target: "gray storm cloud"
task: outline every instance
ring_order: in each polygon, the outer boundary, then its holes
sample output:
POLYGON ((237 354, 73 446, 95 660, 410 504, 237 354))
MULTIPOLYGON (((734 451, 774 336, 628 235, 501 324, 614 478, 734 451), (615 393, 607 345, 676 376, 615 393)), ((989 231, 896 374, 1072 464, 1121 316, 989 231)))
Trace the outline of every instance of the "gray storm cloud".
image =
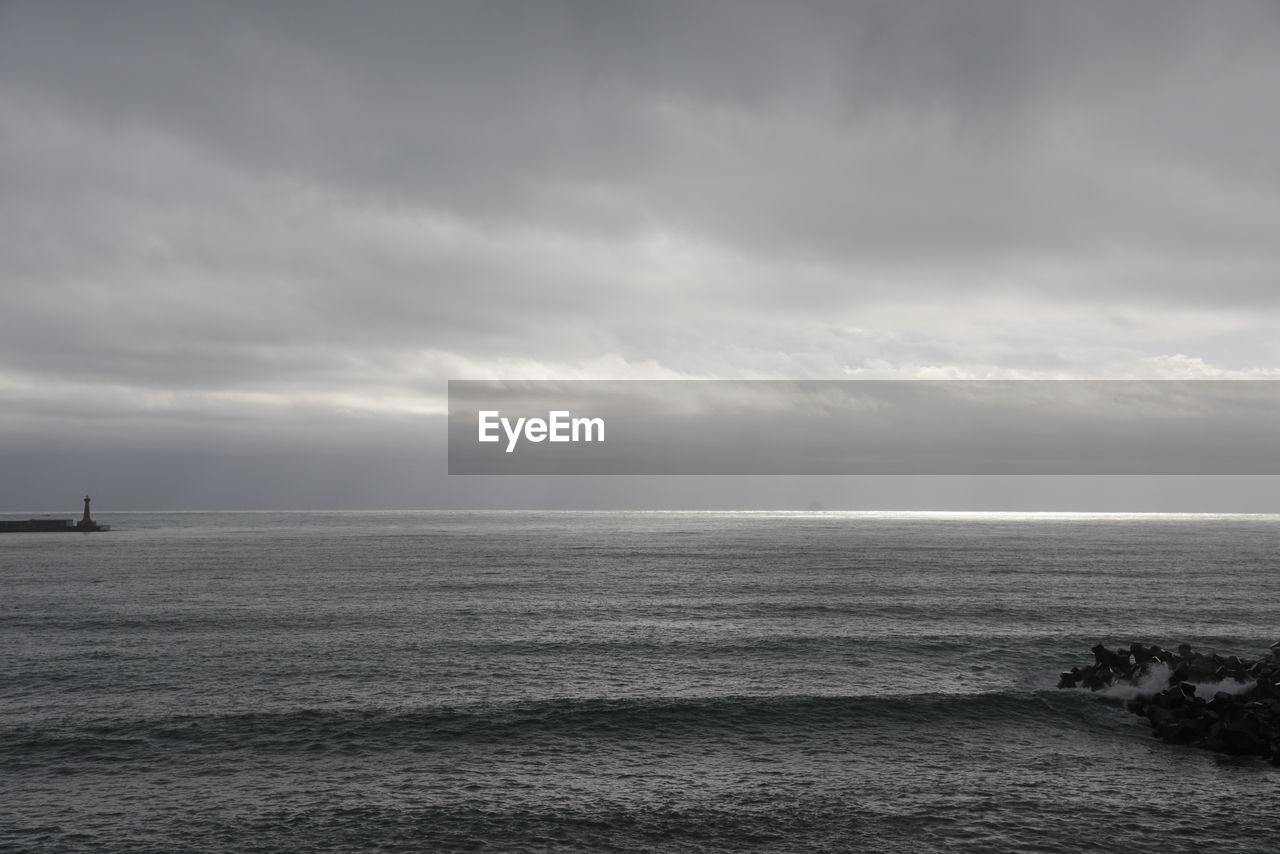
POLYGON ((409 449, 417 418, 440 439, 446 378, 1262 378, 1279 376, 1280 119, 1268 105, 1280 70, 1280 12, 1274 3, 726 2, 693 3, 501 2, 379 3, 2 3, 0 14, 0 434, 15 455, 32 442, 222 448, 380 444, 392 432, 409 449))

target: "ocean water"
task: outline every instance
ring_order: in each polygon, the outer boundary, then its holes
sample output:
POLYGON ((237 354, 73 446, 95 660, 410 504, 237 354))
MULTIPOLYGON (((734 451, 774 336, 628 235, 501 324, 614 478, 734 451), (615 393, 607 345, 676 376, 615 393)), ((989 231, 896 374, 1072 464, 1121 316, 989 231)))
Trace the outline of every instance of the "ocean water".
POLYGON ((43 852, 410 851, 683 852, 1274 852, 1280 849, 1280 767, 1159 743, 1116 697, 1054 689, 1059 671, 1087 661, 1092 644, 1142 641, 1258 656, 1280 636, 1280 517, 764 513, 344 513, 102 514, 111 533, 0 535, 0 850, 43 852))

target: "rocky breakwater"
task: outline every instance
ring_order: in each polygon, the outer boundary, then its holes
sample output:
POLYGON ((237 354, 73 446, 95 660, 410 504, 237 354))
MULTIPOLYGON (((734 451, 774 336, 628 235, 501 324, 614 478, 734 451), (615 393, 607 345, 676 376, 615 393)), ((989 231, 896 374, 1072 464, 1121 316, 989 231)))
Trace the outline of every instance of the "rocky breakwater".
POLYGON ((1270 655, 1255 660, 1195 652, 1189 644, 1181 644, 1175 653, 1155 645, 1131 644, 1128 649, 1112 650, 1100 644, 1092 648, 1095 663, 1062 673, 1057 687, 1064 689, 1081 688, 1097 691, 1118 685, 1133 686, 1137 694, 1126 703, 1129 711, 1149 719, 1154 735, 1171 744, 1185 744, 1230 754, 1261 756, 1280 766, 1280 642, 1272 645, 1270 655))

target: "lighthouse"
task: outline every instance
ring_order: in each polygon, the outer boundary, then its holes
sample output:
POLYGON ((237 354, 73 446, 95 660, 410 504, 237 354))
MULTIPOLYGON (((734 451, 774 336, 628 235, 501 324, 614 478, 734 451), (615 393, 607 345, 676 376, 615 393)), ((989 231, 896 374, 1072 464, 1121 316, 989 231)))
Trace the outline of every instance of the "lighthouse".
POLYGON ((110 526, 97 523, 91 518, 90 509, 90 496, 86 495, 84 499, 84 511, 81 519, 72 529, 70 520, 66 520, 65 523, 69 530, 74 530, 83 532, 102 531, 106 531, 110 530, 110 526))

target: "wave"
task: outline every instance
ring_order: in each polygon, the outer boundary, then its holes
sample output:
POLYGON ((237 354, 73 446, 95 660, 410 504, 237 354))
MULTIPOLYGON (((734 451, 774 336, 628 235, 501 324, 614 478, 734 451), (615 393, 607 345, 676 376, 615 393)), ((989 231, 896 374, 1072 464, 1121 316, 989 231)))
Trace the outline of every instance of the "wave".
POLYGON ((180 715, 142 720, 115 719, 0 728, 0 756, 13 763, 41 763, 56 760, 141 761, 175 753, 241 751, 291 753, 450 750, 462 745, 587 741, 792 740, 835 731, 877 730, 885 734, 947 728, 1042 726, 1055 717, 1093 729, 1101 699, 1078 692, 1037 691, 1033 693, 1004 691, 973 694, 920 694, 893 696, 732 696, 701 698, 561 699, 530 702, 416 709, 303 709, 278 712, 180 715))

